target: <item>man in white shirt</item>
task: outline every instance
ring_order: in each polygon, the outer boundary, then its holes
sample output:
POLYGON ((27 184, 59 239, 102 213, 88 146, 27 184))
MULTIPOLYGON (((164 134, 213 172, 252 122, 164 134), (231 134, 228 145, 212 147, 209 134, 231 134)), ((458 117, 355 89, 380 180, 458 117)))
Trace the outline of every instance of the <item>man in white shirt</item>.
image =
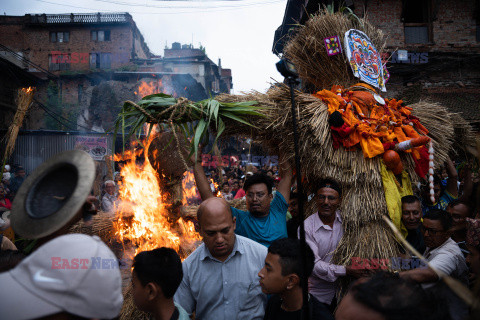
MULTIPOLYGON (((450 238, 452 223, 452 218, 446 211, 437 209, 431 209, 424 217, 422 228, 425 244, 427 248, 424 254, 431 267, 462 282, 464 285, 468 286, 468 270, 464 256, 455 241, 450 238)), ((436 286, 439 278, 436 272, 430 268, 418 268, 402 272, 401 271, 400 276, 420 283, 426 289, 436 286)), ((448 293, 449 308, 452 319, 463 319, 468 313, 468 308, 452 293, 448 293)))
POLYGON ((263 266, 267 251, 266 247, 252 240, 235 234, 236 220, 232 215, 231 208, 225 200, 217 197, 211 197, 204 201, 198 209, 197 216, 204 243, 195 250, 182 264, 184 277, 174 297, 175 302, 181 306, 190 314, 195 311, 197 320, 208 319, 223 320, 221 319, 258 320, 263 319, 266 301, 266 295, 262 293, 257 274, 263 266))

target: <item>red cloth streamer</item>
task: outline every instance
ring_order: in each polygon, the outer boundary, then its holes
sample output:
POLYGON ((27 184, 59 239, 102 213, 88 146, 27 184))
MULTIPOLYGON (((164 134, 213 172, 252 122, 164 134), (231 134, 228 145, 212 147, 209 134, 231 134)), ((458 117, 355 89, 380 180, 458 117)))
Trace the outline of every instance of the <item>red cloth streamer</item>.
POLYGON ((420 155, 420 159, 416 159, 416 157, 412 157, 415 163, 415 171, 420 178, 424 178, 427 174, 429 170, 429 156, 428 149, 425 145, 421 147, 416 149, 420 155))

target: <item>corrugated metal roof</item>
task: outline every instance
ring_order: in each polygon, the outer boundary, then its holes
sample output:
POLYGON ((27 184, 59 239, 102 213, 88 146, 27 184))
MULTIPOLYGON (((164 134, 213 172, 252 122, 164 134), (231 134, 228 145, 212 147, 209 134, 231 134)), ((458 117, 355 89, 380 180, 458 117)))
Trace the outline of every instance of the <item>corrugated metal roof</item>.
POLYGON ((14 165, 20 165, 24 167, 27 173, 33 172, 39 165, 53 156, 61 152, 75 149, 75 145, 78 137, 107 137, 107 154, 112 154, 113 135, 109 135, 85 133, 65 134, 65 132, 57 132, 56 134, 53 132, 36 132, 24 133, 18 135, 13 153, 9 164, 14 165))

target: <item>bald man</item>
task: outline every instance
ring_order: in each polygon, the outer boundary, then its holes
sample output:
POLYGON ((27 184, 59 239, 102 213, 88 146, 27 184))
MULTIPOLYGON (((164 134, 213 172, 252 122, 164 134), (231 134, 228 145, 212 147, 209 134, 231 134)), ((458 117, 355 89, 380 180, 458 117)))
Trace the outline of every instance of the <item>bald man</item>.
POLYGON ((184 277, 174 297, 175 302, 183 307, 190 314, 196 311, 196 319, 263 319, 266 301, 266 295, 262 293, 257 274, 262 267, 267 253, 267 248, 247 238, 235 234, 236 221, 228 204, 224 199, 214 197, 206 200, 200 205, 197 214, 200 227, 200 233, 203 238, 203 244, 194 251, 182 264, 184 277))

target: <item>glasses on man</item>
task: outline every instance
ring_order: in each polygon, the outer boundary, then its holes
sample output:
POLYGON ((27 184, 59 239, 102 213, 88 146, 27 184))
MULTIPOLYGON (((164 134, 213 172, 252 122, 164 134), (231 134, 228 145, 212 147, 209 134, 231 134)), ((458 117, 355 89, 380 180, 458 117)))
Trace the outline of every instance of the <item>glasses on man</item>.
POLYGON ((261 199, 265 197, 266 195, 266 193, 262 192, 258 192, 260 193, 247 193, 246 196, 247 198, 252 199, 261 199))
POLYGON ((320 201, 325 201, 327 199, 330 201, 334 201, 338 199, 338 197, 330 195, 327 196, 323 195, 316 195, 317 199, 320 201))

